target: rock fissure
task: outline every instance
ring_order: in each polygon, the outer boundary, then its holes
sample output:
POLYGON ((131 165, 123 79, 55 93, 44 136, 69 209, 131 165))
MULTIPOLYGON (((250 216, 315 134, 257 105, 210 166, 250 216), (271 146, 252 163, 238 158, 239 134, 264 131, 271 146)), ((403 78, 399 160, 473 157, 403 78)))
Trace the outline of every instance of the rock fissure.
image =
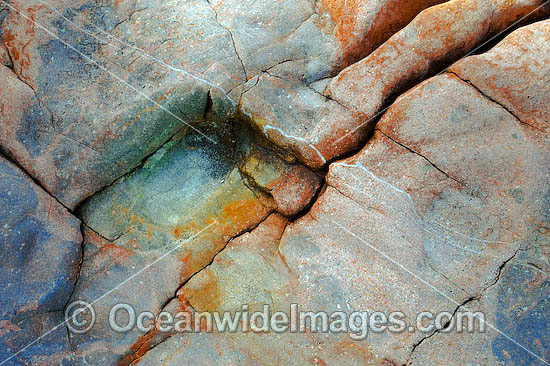
POLYGON ((226 27, 221 24, 218 19, 218 14, 217 12, 210 2, 210 0, 205 0, 208 5, 209 5, 215 16, 216 21, 219 26, 225 30, 229 34, 235 54, 240 63, 243 72, 245 76, 245 82, 249 79, 243 60, 239 54, 233 33, 229 27, 226 27))
POLYGON ((526 122, 521 120, 517 115, 504 105, 500 103, 483 91, 469 80, 463 78, 455 72, 451 71, 445 71, 448 73, 458 78, 462 82, 468 85, 474 89, 478 92, 485 98, 491 102, 497 105, 506 111, 520 123, 523 124, 540 132, 544 133, 546 132, 537 127, 526 122))
POLYGON ((429 159, 427 157, 411 148, 400 142, 395 138, 376 128, 376 131, 380 132, 382 134, 395 143, 411 152, 412 153, 417 155, 421 157, 425 160, 432 166, 440 172, 463 187, 467 187, 465 183, 452 176, 448 173, 443 170, 434 163, 429 159))

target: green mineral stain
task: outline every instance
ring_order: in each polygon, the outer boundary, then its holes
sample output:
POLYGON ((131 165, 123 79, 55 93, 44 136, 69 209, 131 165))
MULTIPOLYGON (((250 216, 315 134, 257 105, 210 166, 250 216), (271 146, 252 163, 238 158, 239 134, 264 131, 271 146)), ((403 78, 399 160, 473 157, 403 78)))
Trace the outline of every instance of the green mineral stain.
POLYGON ((508 195, 509 194, 515 199, 517 203, 521 204, 523 202, 524 198, 524 193, 521 188, 518 187, 508 191, 508 195))

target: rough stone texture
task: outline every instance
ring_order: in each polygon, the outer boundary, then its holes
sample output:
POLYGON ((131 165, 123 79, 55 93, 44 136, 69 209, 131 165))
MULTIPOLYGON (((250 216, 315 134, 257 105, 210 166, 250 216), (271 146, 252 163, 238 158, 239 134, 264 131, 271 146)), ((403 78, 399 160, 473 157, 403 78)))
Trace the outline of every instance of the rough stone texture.
POLYGON ((240 106, 244 114, 250 118, 251 122, 258 131, 263 134, 278 147, 285 151, 292 153, 303 163, 315 169, 320 169, 329 161, 355 147, 365 138, 365 131, 353 134, 340 141, 338 139, 364 120, 365 116, 348 109, 336 102, 327 98, 299 81, 285 80, 269 74, 263 74, 256 79, 249 82, 253 85, 242 94, 240 106))
POLYGON ((342 50, 343 65, 347 66, 369 54, 377 47, 406 25, 422 10, 447 0, 414 0, 376 1, 355 0, 342 2, 337 0, 321 0, 319 14, 329 14, 336 27, 336 35, 341 44, 342 50))
POLYGON ((276 156, 272 156, 262 151, 251 154, 250 158, 243 164, 241 171, 253 181, 260 189, 265 190, 272 196, 277 206, 277 211, 282 214, 289 217, 297 214, 301 211, 311 202, 321 185, 321 177, 305 167, 299 164, 288 164, 276 156))
POLYGON ((250 190, 228 152, 232 149, 221 142, 213 147, 195 135, 180 135, 164 146, 139 169, 90 199, 82 206, 83 221, 96 233, 87 231, 85 243, 85 260, 80 281, 73 298, 90 302, 122 283, 141 269, 150 266, 147 270, 94 305, 99 321, 92 331, 81 336, 75 336, 74 342, 77 346, 77 356, 83 364, 113 364, 130 352, 132 345, 138 342, 140 333, 136 331, 121 335, 111 331, 108 322, 108 314, 113 305, 122 301, 133 305, 137 311, 159 311, 174 294, 177 288, 191 276, 209 263, 231 238, 255 226, 275 208, 273 200, 263 193, 250 190), (154 283, 161 286, 148 286, 154 283))
POLYGON ((470 57, 452 66, 450 70, 464 80, 472 84, 487 96, 507 109, 523 122, 531 125, 546 133, 550 127, 550 79, 550 49, 548 45, 550 41, 550 21, 546 20, 524 27, 513 33, 488 52, 480 55, 470 57))
MULTIPOLYGON (((545 2, 537 0, 514 1, 494 0, 489 1, 471 0, 455 0, 424 10, 405 28, 393 36, 379 48, 363 60, 347 68, 331 81, 325 93, 342 104, 371 118, 393 97, 447 63, 466 54, 476 46, 506 28, 520 18, 530 13, 545 2)), ((548 15, 550 8, 541 8, 541 13, 548 15)), ((366 122, 362 128, 367 128, 376 121, 372 120, 370 124, 366 122)))
MULTIPOLYGON (((294 288, 299 282, 295 274, 289 270, 285 259, 278 246, 281 235, 288 221, 275 214, 267 218, 257 229, 234 240, 217 256, 212 264, 194 277, 188 284, 178 291, 178 308, 189 307, 197 311, 211 310, 230 311, 240 310, 242 304, 250 304, 250 311, 260 310, 263 304, 271 304, 273 310, 288 310, 288 303, 303 298, 294 288)), ((330 339, 325 335, 311 334, 258 334, 253 332, 232 334, 215 332, 200 334, 177 334, 150 350, 137 364, 142 365, 156 365, 159 359, 167 365, 189 365, 202 364, 221 365, 228 364, 251 365, 314 365, 335 364, 350 365, 364 364, 364 355, 343 335, 332 335, 330 339)))
POLYGON ((495 326, 501 333, 487 326, 487 333, 465 334, 447 334, 441 333, 424 341, 416 350, 410 362, 411 366, 446 364, 451 360, 461 360, 461 365, 475 365, 479 364, 492 365, 543 365, 544 363, 515 344, 508 337, 519 343, 538 356, 546 360, 550 359, 547 330, 550 325, 545 314, 549 313, 550 284, 548 278, 549 269, 548 262, 548 245, 525 252, 521 252, 517 261, 530 261, 533 265, 523 265, 512 262, 503 270, 498 284, 486 291, 482 299, 468 304, 467 308, 479 309, 489 315, 486 321, 495 326))
MULTIPOLYGON (((5 250, 0 328, 0 362, 60 323, 67 300, 93 301, 98 323, 85 335, 68 334, 63 325, 10 361, 10 365, 321 365, 537 365, 537 357, 549 359, 548 313, 550 218, 548 110, 548 20, 517 30, 488 52, 459 61, 450 71, 421 83, 398 98, 376 126, 366 122, 402 92, 434 74, 543 3, 539 0, 453 0, 433 7, 443 1, 221 0, 73 2, 16 0, 0 5, 0 149, 34 178, 30 180, 16 167, 0 159, 0 230, 5 250), (419 311, 484 310, 491 327, 486 333, 371 333, 362 342, 345 333, 240 333, 162 334, 156 331, 116 333, 107 324, 110 306, 121 301, 133 305, 136 311, 234 311, 249 303, 251 312, 268 303, 273 309, 288 310, 291 302, 309 311, 403 311, 410 325, 419 311), (84 253, 78 284, 74 285, 80 257, 78 222, 62 205, 74 210, 83 221, 84 253)), ((548 6, 532 15, 530 20, 549 15, 548 6)))
POLYGON ((13 61, 13 71, 3 68, 0 76, 2 84, 8 86, 0 91, 1 107, 7 123, 1 124, 0 145, 67 206, 73 208, 84 199, 129 171, 177 132, 187 127, 185 123, 194 123, 198 129, 206 108, 209 89, 216 100, 214 106, 222 113, 231 102, 220 90, 193 78, 176 68, 182 68, 228 90, 242 81, 244 76, 227 31, 217 24, 214 13, 205 1, 147 1, 136 4, 128 11, 127 6, 103 6, 94 2, 72 1, 69 9, 61 2, 48 2, 54 10, 43 4, 21 0, 9 2, 30 19, 23 18, 10 8, 8 15, 2 17, 1 39, 13 61), (28 19, 33 20, 48 30, 50 34, 28 19), (100 31, 115 35, 120 42, 100 31), (155 58, 144 56, 143 51, 155 58))
MULTIPOLYGON (((543 357, 549 343, 542 314, 547 313, 547 275, 545 271, 548 251, 548 176, 550 169, 548 136, 520 122, 508 112, 453 75, 447 74, 429 80, 397 100, 381 121, 373 138, 361 152, 350 159, 332 164, 327 179, 328 186, 307 215, 291 224, 273 215, 256 230, 235 240, 205 269, 178 291, 179 300, 196 311, 239 310, 241 304, 271 304, 276 309, 286 309, 295 301, 303 309, 352 311, 358 309, 385 311, 406 309, 408 324, 414 324, 414 316, 421 311, 454 312, 463 304, 473 311, 488 311, 487 321, 543 357), (510 291, 525 291, 520 295, 509 298, 510 291), (519 307, 524 308, 522 315, 510 311, 519 307)), ((277 364, 302 365, 314 361, 323 364, 420 364, 497 364, 501 362, 516 365, 534 363, 532 357, 495 331, 470 337, 458 334, 448 341, 439 334, 406 333, 396 334, 370 334, 365 342, 353 341, 347 335, 285 334, 274 341, 271 334, 186 334, 173 336, 145 354, 138 364, 151 365, 160 359, 167 365, 189 364, 199 359, 211 364, 277 364), (457 342, 464 342, 473 353, 465 357, 457 342), (292 353, 297 344, 308 349, 308 353, 292 353)))
MULTIPOLYGON (((542 0, 503 1, 455 0, 425 9, 413 21, 364 59, 348 67, 330 81, 324 93, 325 99, 315 90, 298 81, 293 81, 289 75, 277 67, 267 70, 267 74, 249 80, 242 93, 240 104, 243 113, 250 117, 254 126, 268 137, 277 146, 294 154, 304 164, 317 169, 334 159, 356 149, 372 130, 378 112, 396 96, 452 61, 465 55, 483 42, 531 12, 542 4, 542 0)), ((544 7, 530 17, 541 17, 550 13, 550 8, 544 7)))
MULTIPOLYGON (((0 156, 0 243, 2 254, 0 261, 0 275, 2 282, 0 289, 0 320, 1 326, 0 357, 3 361, 58 323, 60 315, 72 292, 78 275, 82 237, 79 228, 79 220, 74 217, 61 205, 39 187, 17 167, 0 156)), ((65 327, 61 327, 60 331, 33 346, 10 361, 9 365, 44 365, 70 356, 65 327)))
POLYGON ((363 57, 405 25, 421 10, 443 0, 357 0, 344 2, 329 0, 318 1, 304 0, 287 0, 274 2, 269 0, 208 0, 217 15, 217 19, 222 26, 231 32, 236 50, 249 80, 267 69, 286 78, 299 79, 309 83, 333 75, 352 62, 363 57))
POLYGON ((0 349, 0 356, 4 365, 9 366, 43 366, 58 365, 65 366, 80 365, 75 360, 70 343, 67 336, 67 329, 64 325, 54 328, 63 323, 64 319, 62 310, 48 313, 38 313, 28 318, 16 319, 10 321, 4 320, 0 321, 1 332, 0 349), (12 356, 17 352, 28 346, 25 350, 8 360, 7 359, 12 356), (37 343, 36 340, 40 337, 42 337, 37 343))
POLYGON ((21 11, 24 17, 3 3, 0 9, 0 55, 3 64, 9 64, 13 71, 1 70, 0 81, 9 86, 0 91, 1 106, 9 123, 1 125, 0 145, 67 207, 74 208, 84 199, 129 171, 189 123, 199 130, 210 92, 215 96, 212 104, 215 113, 222 117, 233 114, 235 103, 226 94, 254 75, 283 63, 280 73, 312 82, 337 73, 345 66, 344 59, 360 57, 408 22, 417 12, 435 2, 431 0, 416 1, 399 12, 389 11, 406 1, 361 1, 348 9, 328 1, 319 5, 310 0, 290 1, 209 1, 203 0, 163 1, 153 0, 100 3, 79 0, 68 3, 60 1, 36 2, 19 0, 10 2, 11 6, 21 11), (348 23, 355 25, 348 31, 348 23))

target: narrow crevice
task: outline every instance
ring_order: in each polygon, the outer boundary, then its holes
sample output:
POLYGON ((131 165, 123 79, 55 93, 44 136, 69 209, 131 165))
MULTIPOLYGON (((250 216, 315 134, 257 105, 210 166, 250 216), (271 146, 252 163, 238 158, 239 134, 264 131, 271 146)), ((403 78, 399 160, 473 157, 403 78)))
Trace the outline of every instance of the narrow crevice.
POLYGON ((260 221, 248 228, 242 230, 228 239, 223 247, 214 254, 209 262, 201 268, 192 274, 179 286, 174 295, 171 299, 169 299, 167 303, 176 298, 177 298, 177 293, 193 279, 197 275, 204 270, 211 266, 214 262, 217 256, 223 252, 231 242, 241 236, 252 232, 262 224, 269 216, 275 212, 274 210, 270 210, 260 221))
POLYGON ((480 296, 472 296, 463 301, 461 304, 456 307, 452 314, 451 318, 444 324, 442 329, 437 329, 428 335, 422 338, 413 344, 409 357, 405 365, 409 365, 416 350, 423 342, 439 333, 447 328, 451 323, 459 309, 474 301, 479 300, 480 296))
POLYGON ((418 152, 414 150, 393 138, 377 128, 376 129, 376 130, 395 143, 399 145, 404 148, 410 152, 419 156, 425 160, 437 170, 443 174, 450 179, 454 181, 464 187, 466 187, 466 184, 454 177, 449 174, 440 168, 434 163, 425 156, 418 152))
POLYGON ((52 198, 58 203, 66 209, 69 213, 78 218, 78 217, 75 213, 75 211, 70 209, 69 207, 64 204, 37 179, 31 174, 20 164, 6 151, 0 145, 0 156, 8 161, 14 165, 18 168, 39 187, 52 198))
POLYGON ((326 100, 335 102, 336 103, 340 106, 346 110, 351 111, 349 112, 355 113, 354 109, 353 111, 349 106, 347 106, 340 101, 336 99, 332 98, 332 96, 323 94, 315 89, 309 84, 305 84, 307 87, 317 94, 321 96, 326 100))
POLYGON ((218 14, 217 12, 210 2, 210 0, 205 0, 206 2, 214 13, 217 24, 223 29, 228 32, 229 35, 232 43, 235 54, 239 61, 241 65, 243 72, 245 76, 245 80, 248 80, 248 74, 245 68, 244 63, 238 52, 236 44, 233 33, 232 32, 229 28, 224 26, 219 22, 218 18, 218 14))
POLYGON ((481 291, 479 297, 480 297, 486 292, 500 281, 503 272, 508 263, 514 259, 515 259, 519 252, 524 251, 524 249, 520 247, 514 251, 513 255, 507 259, 502 263, 501 264, 497 270, 497 273, 493 281, 483 289, 481 291))
MULTIPOLYGON (((274 213, 274 210, 270 210, 265 216, 264 218, 254 225, 237 233, 227 240, 224 246, 214 254, 208 263, 193 273, 178 287, 173 296, 166 300, 161 307, 162 312, 173 300, 178 299, 178 292, 183 288, 197 275, 212 265, 217 257, 224 251, 233 240, 245 234, 250 233, 263 223, 270 215, 274 213)), ((132 353, 122 358, 118 365, 133 365, 146 355, 146 353, 163 343, 176 334, 167 334, 165 338, 164 336, 159 342, 152 345, 149 343, 145 342, 136 350, 132 353), (147 346, 151 346, 144 351, 143 347, 147 347, 147 346), (123 362, 126 360, 132 360, 129 362, 123 362), (143 353, 139 356, 136 356, 140 353, 143 353)), ((152 338, 154 330, 144 335, 144 337, 151 336, 152 338)))
MULTIPOLYGON (((12 56, 6 47, 2 44, 0 44, 0 48, 1 47, 5 50, 6 56, 7 54, 9 64, 4 64, 4 66, 5 66, 11 70, 15 74, 14 66, 14 62, 12 56)), ((1 10, 0 13, 1 15, 1 10)))
POLYGON ((258 184, 254 178, 246 172, 242 166, 242 164, 241 163, 238 167, 239 172, 243 178, 243 182, 247 187, 250 190, 256 195, 256 193, 263 193, 271 197, 273 197, 272 195, 272 191, 258 184))
MULTIPOLYGON (((132 17, 137 13, 148 9, 150 9, 146 7, 144 8, 135 9, 123 20, 114 25, 112 29, 114 30, 121 25, 126 22, 132 19, 132 17)), ((104 33, 103 31, 102 33, 104 33)))
POLYGON ((500 264, 498 268, 497 273, 493 281, 487 286, 480 290, 479 294, 471 296, 464 301, 460 305, 455 308, 451 317, 448 321, 443 327, 443 329, 437 329, 427 336, 423 337, 418 341, 413 344, 408 360, 406 364, 410 365, 413 355, 417 348, 426 340, 446 329, 451 323, 459 309, 474 301, 480 300, 487 291, 492 287, 497 284, 500 279, 503 272, 507 264, 515 258, 520 251, 525 251, 521 248, 518 248, 511 257, 505 260, 500 264))
POLYGON ((211 93, 211 89, 209 89, 207 93, 206 102, 206 106, 203 115, 203 120, 207 120, 208 119, 208 115, 212 112, 213 108, 213 102, 211 93))
POLYGON ((5 47, 8 57, 11 63, 11 67, 5 66, 7 67, 11 70, 16 77, 24 84, 30 88, 33 92, 38 100, 40 100, 34 87, 19 74, 16 70, 14 59, 8 47, 5 47))
POLYGON ((80 244, 80 256, 79 260, 77 264, 78 268, 75 281, 71 292, 64 307, 63 306, 63 311, 66 311, 65 310, 72 300, 73 298, 79 283, 81 276, 82 268, 84 261, 84 251, 85 247, 84 238, 84 228, 86 225, 82 222, 81 221, 80 229, 82 237, 82 240, 80 244))
POLYGON ((132 226, 122 233, 113 238, 112 239, 105 236, 94 229, 87 223, 85 222, 84 218, 80 218, 82 226, 89 230, 102 239, 108 242, 113 243, 133 230, 134 230, 134 227, 132 226))
POLYGON ((330 187, 334 189, 344 197, 347 198, 355 203, 362 208, 363 206, 352 197, 350 195, 346 194, 339 189, 335 186, 328 183, 326 183, 328 188, 329 187, 330 187))
POLYGON ((326 181, 326 176, 328 173, 328 165, 319 175, 322 179, 317 190, 314 195, 311 199, 309 203, 296 214, 288 218, 289 222, 293 223, 297 221, 303 217, 309 214, 314 205, 316 204, 321 195, 325 192, 328 185, 326 181))
POLYGON ((267 73, 268 75, 282 79, 284 79, 275 75, 270 74, 269 71, 270 71, 274 68, 288 62, 299 61, 307 59, 305 58, 299 58, 295 59, 286 59, 278 62, 264 69, 259 73, 253 76, 252 78, 259 75, 263 73, 267 73))
POLYGON ((141 349, 149 344, 145 343, 141 345, 143 346, 140 347, 132 354, 129 357, 135 356, 143 351, 143 354, 142 354, 134 359, 128 363, 124 362, 125 358, 118 362, 116 366, 128 366, 135 365, 149 352, 159 346, 171 337, 173 335, 166 335, 166 337, 163 337, 159 342, 152 345, 147 349, 145 350, 141 349))
POLYGON ((521 120, 517 115, 504 105, 500 103, 494 99, 484 92, 469 80, 463 78, 454 72, 452 71, 447 71, 447 73, 453 75, 457 78, 462 82, 476 90, 480 94, 485 98, 503 109, 516 119, 520 123, 535 129, 540 132, 546 132, 528 123, 521 120))

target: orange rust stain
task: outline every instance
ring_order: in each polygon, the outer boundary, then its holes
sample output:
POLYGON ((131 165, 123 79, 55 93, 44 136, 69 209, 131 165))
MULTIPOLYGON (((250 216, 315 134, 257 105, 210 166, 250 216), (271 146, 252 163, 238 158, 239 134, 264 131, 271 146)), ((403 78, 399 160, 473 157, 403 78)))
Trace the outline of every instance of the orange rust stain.
MULTIPOLYGON (((132 354, 121 359, 117 364, 117 366, 128 366, 133 364, 137 364, 136 360, 138 360, 143 357, 146 353, 158 343, 153 343, 154 338, 160 333, 155 326, 150 332, 144 335, 140 336, 136 342, 131 346, 132 354)), ((168 333, 163 333, 161 338, 164 339, 168 338, 172 334, 168 333)))
POLYGON ((356 15, 362 2, 361 0, 350 0, 346 1, 338 0, 322 0, 322 7, 327 10, 333 21, 336 25, 337 31, 337 37, 342 46, 345 54, 349 53, 349 49, 356 40, 355 28, 356 28, 356 15))
POLYGON ((325 361, 320 358, 316 356, 310 360, 311 365, 314 366, 325 366, 327 365, 325 361))
POLYGON ((184 282, 193 274, 194 270, 194 269, 191 262, 192 256, 191 252, 180 258, 180 261, 183 265, 181 270, 180 273, 180 283, 184 282))
POLYGON ((235 235, 235 226, 247 226, 259 221, 268 213, 269 209, 265 206, 259 200, 254 198, 255 199, 244 199, 230 204, 224 207, 221 211, 221 217, 218 218, 218 222, 222 225, 222 232, 227 235, 235 235))
POLYGON ((172 232, 173 232, 175 238, 177 239, 179 238, 181 233, 180 234, 180 230, 177 226, 176 228, 174 228, 172 232))
POLYGON ((2 42, 9 53, 13 61, 13 66, 19 76, 36 88, 36 86, 33 80, 30 80, 24 71, 29 69, 31 62, 31 56, 26 50, 35 37, 35 29, 34 24, 35 14, 45 6, 40 5, 35 5, 21 11, 29 18, 23 18, 15 11, 10 12, 8 23, 9 25, 4 27, 2 42))
POLYGON ((216 277, 207 269, 201 273, 201 285, 199 289, 189 289, 188 286, 184 286, 177 294, 178 298, 183 303, 187 302, 195 309, 200 309, 200 311, 206 311, 210 312, 218 310, 221 303, 220 298, 220 291, 216 277))
POLYGON ((117 245, 112 243, 108 243, 110 244, 105 244, 101 247, 99 251, 101 255, 108 255, 114 258, 118 262, 122 262, 129 257, 135 255, 135 252, 126 248, 117 245))
POLYGON ((176 239, 178 239, 184 234, 187 232, 196 232, 200 231, 201 227, 193 221, 191 221, 185 225, 183 225, 177 226, 172 229, 172 233, 176 239))

